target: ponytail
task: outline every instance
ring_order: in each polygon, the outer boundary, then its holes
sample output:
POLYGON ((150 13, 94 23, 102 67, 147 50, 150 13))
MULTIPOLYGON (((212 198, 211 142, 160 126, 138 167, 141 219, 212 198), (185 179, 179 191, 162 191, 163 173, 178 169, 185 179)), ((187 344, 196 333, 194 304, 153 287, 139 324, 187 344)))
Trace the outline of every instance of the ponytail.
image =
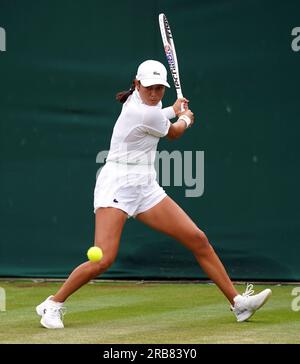
POLYGON ((120 102, 121 103, 125 103, 129 96, 134 92, 135 88, 135 80, 133 80, 132 84, 129 90, 125 91, 118 92, 116 95, 116 100, 120 102))

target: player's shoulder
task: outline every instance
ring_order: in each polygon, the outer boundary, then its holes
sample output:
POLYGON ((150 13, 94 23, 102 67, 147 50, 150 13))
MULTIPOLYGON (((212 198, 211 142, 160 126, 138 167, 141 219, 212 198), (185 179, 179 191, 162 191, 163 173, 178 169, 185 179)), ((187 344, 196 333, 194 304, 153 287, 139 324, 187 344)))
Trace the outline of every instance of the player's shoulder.
POLYGON ((139 102, 134 102, 134 100, 131 101, 133 102, 129 102, 123 109, 123 113, 122 111, 123 117, 124 117, 132 122, 135 120, 136 122, 149 124, 162 119, 163 115, 161 107, 161 102, 160 104, 156 106, 152 106, 139 102))
POLYGON ((144 119, 149 121, 154 120, 161 119, 163 116, 162 109, 158 106, 149 106, 144 104, 143 107, 143 109, 144 119))

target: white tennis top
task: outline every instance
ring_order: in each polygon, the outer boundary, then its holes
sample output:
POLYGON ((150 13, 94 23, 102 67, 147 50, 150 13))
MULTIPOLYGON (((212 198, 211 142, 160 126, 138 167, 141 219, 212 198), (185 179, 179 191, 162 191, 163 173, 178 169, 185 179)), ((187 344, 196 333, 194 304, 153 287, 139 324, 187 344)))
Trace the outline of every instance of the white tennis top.
POLYGON ((162 103, 160 102, 155 106, 149 106, 144 103, 140 97, 139 93, 136 89, 123 105, 121 113, 118 118, 114 127, 110 146, 110 150, 107 158, 107 162, 113 162, 130 165, 154 165, 157 146, 159 139, 167 134, 171 124, 169 119, 173 119, 176 115, 172 106, 162 109, 162 103))

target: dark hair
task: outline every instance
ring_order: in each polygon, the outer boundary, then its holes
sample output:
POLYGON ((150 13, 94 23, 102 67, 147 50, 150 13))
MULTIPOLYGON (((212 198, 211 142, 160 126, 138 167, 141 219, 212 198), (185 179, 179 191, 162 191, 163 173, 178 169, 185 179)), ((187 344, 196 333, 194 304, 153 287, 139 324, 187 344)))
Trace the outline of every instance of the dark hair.
POLYGON ((125 91, 118 92, 116 95, 116 100, 120 102, 121 103, 125 103, 125 102, 132 93, 134 92, 135 88, 135 80, 133 80, 132 84, 129 90, 125 91))

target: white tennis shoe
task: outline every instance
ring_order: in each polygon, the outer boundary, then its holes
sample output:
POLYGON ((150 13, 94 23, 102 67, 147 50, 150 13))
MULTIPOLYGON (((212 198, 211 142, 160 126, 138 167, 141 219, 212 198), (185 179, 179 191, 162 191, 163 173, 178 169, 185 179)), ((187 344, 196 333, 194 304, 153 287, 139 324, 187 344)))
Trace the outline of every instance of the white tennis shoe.
POLYGON ((236 317, 238 322, 246 321, 261 307, 265 304, 268 299, 272 294, 271 289, 266 289, 259 293, 253 296, 254 291, 253 288, 253 284, 247 284, 245 292, 241 295, 236 296, 234 299, 234 306, 231 306, 231 309, 234 313, 236 317))
POLYGON ((65 308, 63 307, 63 303, 54 302, 51 298, 54 296, 49 296, 46 300, 41 303, 40 305, 36 306, 36 311, 39 316, 41 316, 41 318, 40 322, 43 327, 50 329, 59 329, 64 328, 64 325, 62 319, 65 312, 65 308))

